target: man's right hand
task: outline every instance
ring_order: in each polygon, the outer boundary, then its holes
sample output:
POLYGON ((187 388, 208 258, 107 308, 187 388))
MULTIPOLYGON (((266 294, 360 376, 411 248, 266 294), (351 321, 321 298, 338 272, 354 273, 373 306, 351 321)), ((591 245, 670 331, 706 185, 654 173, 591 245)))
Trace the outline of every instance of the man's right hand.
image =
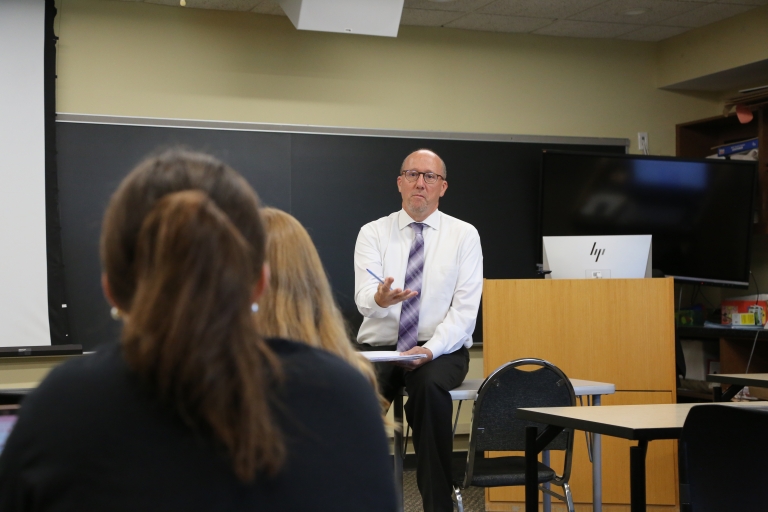
POLYGON ((418 291, 412 291, 408 289, 403 290, 398 288, 394 289, 390 288, 395 279, 390 276, 384 279, 384 283, 379 285, 376 294, 374 295, 374 299, 379 306, 379 307, 386 308, 412 298, 418 295, 418 291))

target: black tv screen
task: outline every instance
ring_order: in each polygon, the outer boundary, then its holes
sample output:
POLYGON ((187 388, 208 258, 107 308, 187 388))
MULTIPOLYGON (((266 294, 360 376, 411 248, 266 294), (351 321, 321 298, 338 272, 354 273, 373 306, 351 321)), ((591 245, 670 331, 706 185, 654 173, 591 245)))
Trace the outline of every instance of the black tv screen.
POLYGON ((573 153, 544 151, 542 164, 540 206, 540 236, 582 236, 652 234, 652 264, 654 269, 677 280, 722 286, 747 287, 749 278, 750 249, 757 166, 755 162, 728 160, 691 160, 669 157, 573 153))

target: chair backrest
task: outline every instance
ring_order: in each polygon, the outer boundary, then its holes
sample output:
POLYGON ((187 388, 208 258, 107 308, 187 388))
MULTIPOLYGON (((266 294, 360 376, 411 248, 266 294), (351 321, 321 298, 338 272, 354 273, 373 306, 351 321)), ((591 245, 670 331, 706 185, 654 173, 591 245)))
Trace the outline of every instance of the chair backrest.
MULTIPOLYGON (((576 404, 575 394, 572 386, 565 374, 552 364, 540 359, 527 358, 513 361, 502 366, 493 372, 481 385, 474 407, 470 440, 470 449, 480 451, 525 451, 525 427, 536 426, 543 430, 544 425, 515 418, 517 408, 572 406, 576 404), (540 368, 530 371, 521 369, 522 366, 537 366, 540 368)), ((568 450, 572 444, 572 433, 566 430, 551 442, 546 449, 568 450)))
POLYGON ((768 448, 768 408, 742 408, 730 406, 704 405, 692 407, 686 419, 680 441, 683 463, 687 472, 691 512, 764 510, 768 505, 768 448))

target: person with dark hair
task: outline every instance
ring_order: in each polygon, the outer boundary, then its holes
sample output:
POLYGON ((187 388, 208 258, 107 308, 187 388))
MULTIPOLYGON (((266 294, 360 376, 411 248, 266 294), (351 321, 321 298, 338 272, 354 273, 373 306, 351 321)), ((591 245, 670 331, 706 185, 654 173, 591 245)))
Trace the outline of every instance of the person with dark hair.
POLYGON ((435 153, 423 148, 408 155, 401 166, 397 186, 402 198, 402 209, 363 226, 358 235, 354 255, 355 277, 355 302, 364 319, 356 337, 362 351, 395 350, 408 355, 419 354, 424 357, 408 363, 376 363, 381 394, 391 402, 402 387, 407 390, 408 400, 404 408, 408 422, 412 426, 417 468, 417 481, 425 511, 452 511, 452 402, 449 391, 462 383, 468 371, 469 354, 482 292, 483 260, 479 235, 474 226, 438 211, 438 204, 448 188, 445 162, 435 153))
POLYGON ((94 353, 57 367, 24 402, 17 423, 0 458, 0 510, 156 511, 265 510, 300 511, 323 509, 354 511, 394 511, 394 487, 380 408, 372 387, 360 372, 332 354, 301 343, 261 337, 253 315, 269 281, 269 270, 264 260, 266 242, 256 194, 236 172, 210 156, 174 149, 140 163, 125 179, 111 199, 103 223, 101 243, 104 292, 123 328, 121 343, 107 344, 94 353))

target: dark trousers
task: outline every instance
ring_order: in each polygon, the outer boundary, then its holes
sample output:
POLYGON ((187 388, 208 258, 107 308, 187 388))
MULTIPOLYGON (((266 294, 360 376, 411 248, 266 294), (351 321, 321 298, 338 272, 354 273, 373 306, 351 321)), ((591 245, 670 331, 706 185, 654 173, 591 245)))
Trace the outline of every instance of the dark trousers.
MULTIPOLYGON (((391 402, 400 388, 404 387, 408 393, 408 399, 404 407, 407 420, 413 431, 413 440, 417 464, 417 482, 426 512, 449 512, 453 511, 452 496, 452 477, 451 473, 453 444, 452 427, 453 406, 449 391, 462 383, 468 371, 469 355, 467 348, 463 347, 452 353, 443 355, 414 370, 410 371, 390 363, 375 363, 377 377, 382 395, 391 402)), ((394 350, 393 346, 375 347, 361 344, 361 350, 394 350)))

